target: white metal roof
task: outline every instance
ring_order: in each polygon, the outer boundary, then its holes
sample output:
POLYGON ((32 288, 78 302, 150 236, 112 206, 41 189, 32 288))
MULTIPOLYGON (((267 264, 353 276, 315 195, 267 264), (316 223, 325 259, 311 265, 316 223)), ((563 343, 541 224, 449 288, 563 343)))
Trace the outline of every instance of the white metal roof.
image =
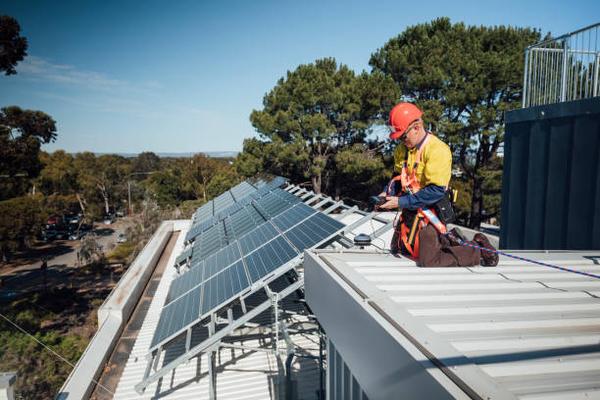
MULTIPOLYGON (((135 390, 135 385, 143 379, 147 363, 146 357, 152 337, 158 323, 161 308, 165 301, 172 280, 176 277, 175 260, 184 251, 185 237, 190 228, 189 223, 178 223, 179 236, 167 262, 168 266, 162 275, 159 283, 123 371, 119 378, 114 399, 149 399, 158 397, 168 399, 209 398, 209 387, 207 373, 207 356, 203 355, 177 367, 171 374, 148 387, 141 396, 135 390)), ((279 385, 278 379, 283 379, 282 366, 273 353, 226 348, 220 348, 218 357, 216 390, 217 398, 232 399, 264 399, 280 397, 283 385, 279 385)), ((309 205, 331 210, 338 208, 339 214, 331 215, 346 225, 354 224, 352 231, 346 234, 351 239, 354 233, 364 233, 371 234, 386 225, 384 221, 393 219, 396 213, 387 213, 374 220, 358 210, 310 192, 304 191, 297 194, 309 205), (362 219, 363 223, 355 223, 362 219)), ((292 366, 293 378, 296 382, 298 399, 313 398, 319 385, 319 372, 317 362, 308 358, 295 358, 292 366)), ((318 356, 319 335, 315 332, 296 332, 292 331, 290 335, 292 341, 301 353, 310 356, 318 356)), ((235 340, 247 347, 272 349, 273 345, 265 341, 269 334, 265 333, 261 335, 248 335, 235 340)), ((391 231, 382 230, 381 234, 390 236, 374 241, 376 246, 385 246, 391 237, 391 231)), ((306 322, 306 317, 299 315, 288 315, 288 323, 299 323, 306 322)), ((100 350, 92 346, 89 351, 93 352, 100 350)), ((164 362, 164 351, 159 362, 164 362)), ((285 347, 282 339, 281 348, 285 347)))
MULTIPOLYGON (((152 300, 150 307, 119 381, 114 399, 149 399, 158 397, 168 399, 209 398, 209 387, 207 369, 207 356, 203 355, 177 367, 174 371, 146 389, 143 395, 139 395, 133 387, 143 379, 147 364, 146 355, 160 316, 160 310, 166 299, 170 284, 176 275, 176 269, 172 268, 178 255, 184 250, 185 238, 188 228, 186 223, 182 229, 165 271, 152 300)), ((282 385, 277 381, 283 377, 280 364, 273 353, 226 348, 220 348, 217 365, 217 398, 232 399, 264 399, 281 397, 282 385)), ((376 219, 354 208, 345 206, 337 210, 340 214, 331 215, 352 228, 344 234, 351 240, 355 234, 364 233, 374 236, 373 245, 369 249, 388 249, 393 232, 387 223, 396 218, 396 213, 378 213, 376 219)), ((297 358, 293 366, 294 378, 298 383, 299 399, 314 397, 319 381, 318 367, 314 360, 297 358)), ((291 339, 302 352, 313 356, 317 354, 319 338, 315 333, 291 333, 291 339)), ((269 334, 240 336, 238 344, 267 350, 274 347, 264 340, 269 334)), ((305 191, 297 194, 308 204, 316 207, 325 198, 305 191)), ((333 209, 335 201, 329 199, 329 203, 323 203, 322 209, 333 209)), ((302 316, 293 316, 296 322, 302 322, 302 316)), ((164 352, 160 360, 164 362, 164 352)), ((375 261, 374 266, 378 265, 379 261, 375 261)), ((405 260, 409 265, 415 264, 405 260)))
MULTIPOLYGON (((169 267, 165 270, 140 331, 120 379, 113 399, 154 399, 158 397, 162 399, 209 399, 209 391, 207 369, 207 356, 203 355, 177 367, 170 375, 149 386, 141 396, 133 389, 143 378, 147 363, 145 358, 160 315, 160 310, 166 298, 170 284, 176 275, 176 270, 172 266, 177 256, 182 251, 186 234, 185 228, 180 234, 169 261, 169 267)), ((218 353, 217 364, 217 399, 254 399, 258 400, 280 398, 283 385, 278 380, 284 376, 279 374, 281 366, 273 353, 262 351, 254 351, 226 348, 221 348, 218 353)), ((317 364, 297 357, 292 366, 294 379, 298 381, 298 399, 312 399, 318 386, 319 378, 317 364)), ((318 355, 319 338, 317 333, 290 334, 293 343, 306 354, 318 355)), ((253 335, 242 336, 234 343, 253 348, 272 349, 272 345, 263 339, 269 334, 265 334, 260 337, 253 335)), ((293 321, 305 322, 302 316, 292 316, 293 321)), ((282 338, 281 347, 286 347, 282 338)))
MULTIPOLYGON (((329 270, 339 285, 370 306, 363 308, 382 324, 396 324, 416 341, 417 347, 443 363, 482 398, 563 399, 581 399, 600 398, 600 279, 534 265, 503 257, 498 267, 440 268, 420 268, 408 259, 380 253, 354 251, 338 253, 321 250, 311 254, 322 268, 329 270), (452 363, 464 357, 468 359, 465 365, 452 363)), ((517 255, 600 275, 600 252, 519 252, 517 255)), ((326 323, 317 312, 320 321, 326 328, 326 323)), ((307 278, 307 295, 310 290, 307 278)))

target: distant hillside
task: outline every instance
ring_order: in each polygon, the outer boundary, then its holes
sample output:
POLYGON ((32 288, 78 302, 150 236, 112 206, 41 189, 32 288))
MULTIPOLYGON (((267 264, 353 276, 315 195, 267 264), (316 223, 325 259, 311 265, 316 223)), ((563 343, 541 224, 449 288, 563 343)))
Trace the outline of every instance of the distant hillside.
MULTIPOLYGON (((232 158, 237 156, 238 152, 234 151, 223 151, 221 152, 202 152, 203 153, 210 157, 217 158, 232 158)), ((155 154, 162 158, 169 157, 175 158, 182 157, 191 157, 196 154, 201 152, 186 152, 177 153, 159 152, 155 154)), ((128 158, 136 157, 139 153, 95 153, 96 155, 109 154, 116 154, 128 158)))

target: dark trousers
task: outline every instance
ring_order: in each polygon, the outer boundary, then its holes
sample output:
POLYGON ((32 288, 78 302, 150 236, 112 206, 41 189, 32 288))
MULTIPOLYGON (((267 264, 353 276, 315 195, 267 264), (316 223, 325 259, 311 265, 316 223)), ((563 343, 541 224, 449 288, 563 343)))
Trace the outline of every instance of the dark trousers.
MULTIPOLYGON (((419 266, 424 267, 446 267, 469 266, 476 266, 480 265, 480 250, 475 248, 462 246, 457 243, 453 243, 445 236, 440 235, 433 225, 428 224, 419 231, 419 257, 416 261, 419 266)), ((392 252, 399 250, 402 254, 410 256, 408 252, 404 247, 402 241, 398 240, 399 236, 399 226, 392 240, 392 252), (398 242, 401 248, 396 247, 398 242)))

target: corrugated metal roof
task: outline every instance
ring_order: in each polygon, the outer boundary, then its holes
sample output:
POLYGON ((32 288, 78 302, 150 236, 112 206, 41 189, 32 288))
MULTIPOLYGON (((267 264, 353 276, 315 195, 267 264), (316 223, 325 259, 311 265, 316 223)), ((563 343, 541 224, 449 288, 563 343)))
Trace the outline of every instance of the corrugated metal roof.
MULTIPOLYGON (((577 274, 533 265, 501 256, 499 267, 441 268, 419 268, 411 260, 386 254, 359 252, 331 253, 319 251, 317 255, 335 269, 338 276, 383 312, 387 312, 426 349, 448 366, 453 367, 446 354, 465 356, 484 374, 482 379, 477 379, 478 373, 461 377, 470 386, 485 390, 497 386, 518 398, 529 399, 578 399, 600 398, 600 280, 577 274)), ((567 253, 519 252, 521 256, 596 274, 600 274, 600 252, 567 253)))
MULTIPOLYGON (((124 369, 114 395, 114 399, 209 399, 209 382, 207 362, 207 356, 203 355, 177 367, 171 374, 148 387, 142 396, 133 389, 143 378, 147 362, 145 358, 160 315, 160 310, 166 298, 170 283, 176 275, 176 269, 168 266, 162 277, 124 369)), ((258 400, 282 398, 282 366, 275 355, 269 352, 224 348, 220 348, 217 357, 217 380, 216 387, 218 399, 231 399, 258 400)), ((298 381, 298 399, 311 399, 318 388, 319 380, 318 367, 305 359, 296 358, 292 366, 293 372, 293 379, 298 381)), ((319 335, 315 332, 305 332, 291 333, 291 340, 303 353, 314 356, 318 355, 319 335)), ((240 336, 228 342, 253 348, 272 349, 273 345, 269 342, 270 333, 240 336)), ((185 230, 180 233, 168 265, 172 265, 177 255, 182 251, 186 234, 185 230)), ((306 322, 306 317, 295 315, 292 322, 306 322)), ((281 338, 281 348, 285 348, 285 343, 281 338)), ((268 325, 271 321, 265 320, 261 324, 268 325)))
MULTIPOLYGON (((472 296, 491 294, 506 288, 500 284, 511 278, 477 275, 472 270, 447 269, 442 271, 445 275, 436 276, 435 271, 417 269, 412 261, 369 252, 368 262, 364 254, 342 255, 350 258, 344 262, 351 267, 354 273, 374 288, 390 295, 394 302, 413 305, 414 317, 426 322, 428 318, 443 325, 444 321, 438 319, 435 300, 432 294, 472 296), (468 283, 477 285, 483 282, 489 285, 478 291, 474 290, 468 283)), ((142 396, 135 392, 134 386, 142 380, 147 365, 146 356, 170 283, 176 274, 175 269, 169 267, 162 278, 124 370, 115 395, 117 399, 169 398, 180 399, 209 397, 208 387, 207 356, 203 355, 179 366, 167 376, 149 386, 142 396)), ((236 399, 264 399, 281 397, 281 366, 274 355, 267 352, 220 348, 217 366, 217 398, 236 399)), ((376 220, 348 206, 339 210, 342 214, 331 214, 335 218, 354 228, 344 234, 351 240, 357 233, 377 234, 369 250, 388 248, 393 231, 380 229, 396 217, 396 213, 378 213, 376 220)), ((298 381, 299 398, 313 398, 319 381, 318 368, 312 360, 296 359, 294 377, 298 381)), ((318 334, 292 333, 292 339, 304 353, 316 355, 315 343, 319 343, 318 334)), ((269 334, 238 337, 239 343, 251 347, 261 347, 266 349, 271 347, 265 340, 269 334)), ((169 263, 173 265, 178 254, 181 260, 186 229, 181 234, 169 263)), ((531 290, 535 298, 538 288, 535 283, 518 289, 509 289, 508 295, 520 295, 519 290, 531 290)), ((443 335, 451 336, 451 330, 460 328, 447 323, 448 327, 432 327, 440 330, 451 329, 443 335)), ((494 314, 483 309, 472 311, 473 315, 494 314)), ((448 306, 448 316, 453 312, 463 318, 462 310, 454 311, 448 306)), ((586 313, 588 309, 580 305, 579 312, 586 313)), ((446 306, 444 298, 438 300, 446 306)), ((304 199, 310 203, 311 196, 304 199)), ((162 363, 166 354, 161 357, 162 363)))

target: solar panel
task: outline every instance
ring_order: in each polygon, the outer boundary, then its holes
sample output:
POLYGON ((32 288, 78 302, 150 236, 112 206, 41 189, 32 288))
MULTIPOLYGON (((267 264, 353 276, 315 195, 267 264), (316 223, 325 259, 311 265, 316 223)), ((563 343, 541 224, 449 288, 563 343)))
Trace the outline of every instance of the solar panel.
POLYGON ((240 259, 241 255, 239 251, 237 242, 227 246, 218 252, 212 255, 205 260, 191 265, 190 271, 187 272, 174 279, 169 290, 166 303, 167 304, 218 273, 234 263, 240 259))
MULTIPOLYGON (((214 253, 228 244, 224 226, 223 222, 215 225, 203 233, 200 237, 200 246, 198 254, 203 259, 214 253)), ((194 250, 194 254, 197 252, 194 250)))
POLYGON ((200 311, 201 287, 198 287, 164 307, 159 320, 152 343, 156 344, 167 338, 176 332, 188 325, 198 317, 200 311))
POLYGON ((251 252, 278 235, 278 233, 274 226, 269 222, 265 222, 241 238, 240 238, 239 242, 243 255, 249 254, 251 252))
POLYGON ((222 210, 215 214, 214 218, 218 221, 236 212, 249 204, 252 199, 247 197, 238 202, 234 203, 229 206, 222 209, 222 210))
POLYGON ((268 183, 268 185, 271 185, 271 187, 279 187, 283 185, 287 182, 287 179, 277 176, 275 178, 268 183))
POLYGON ((286 263, 295 257, 299 254, 282 236, 278 237, 245 257, 250 277, 254 283, 263 277, 286 263))
POLYGON ((213 207, 212 202, 209 202, 197 209, 194 215, 194 219, 200 221, 204 219, 213 215, 213 207))
POLYGON ((237 243, 233 243, 216 253, 207 258, 203 265, 204 271, 204 280, 214 275, 241 258, 237 243))
POLYGON ((165 304, 168 304, 194 288, 199 285, 202 281, 204 269, 202 268, 195 268, 182 275, 179 276, 173 280, 170 287, 165 304))
POLYGON ((202 262, 205 259, 202 256, 200 250, 201 244, 198 240, 198 242, 194 242, 192 250, 192 254, 191 259, 189 264, 190 266, 194 266, 202 262))
POLYGON ((249 287, 249 282, 242 262, 241 260, 236 263, 219 274, 214 276, 203 284, 203 301, 201 315, 210 311, 218 305, 237 295, 245 289, 249 287))
POLYGON ((257 189, 253 186, 247 182, 244 181, 230 190, 233 196, 236 200, 237 201, 257 189))
MULTIPOLYGON (((257 200, 236 211, 198 235, 192 246, 190 270, 177 277, 172 283, 151 346, 153 348, 183 329, 189 324, 225 305, 234 298, 239 296, 253 284, 265 279, 304 251, 332 235, 345 225, 303 204, 294 196, 280 189, 260 191, 271 184, 265 184, 262 188, 252 192, 248 197, 257 200)), ((243 193, 247 188, 242 187, 238 190, 243 193)))
MULTIPOLYGON (((186 236, 186 242, 190 242, 197 239, 198 236, 211 227, 227 217, 248 206, 251 201, 259 199, 274 190, 280 190, 287 193, 278 188, 287 181, 279 176, 267 183, 264 183, 259 189, 247 182, 243 182, 225 192, 201 207, 194 213, 192 225, 186 236)), ((291 197, 286 200, 292 201, 291 197)))
POLYGON ((287 211, 273 218, 273 222, 280 230, 284 231, 288 229, 297 224, 308 217, 316 213, 317 211, 306 205, 302 203, 299 203, 287 211))
POLYGON ((201 233, 201 229, 199 225, 192 225, 192 226, 186 235, 186 239, 185 237, 186 242, 189 242, 201 233))
POLYGON ((255 199, 260 197, 270 192, 275 188, 270 185, 271 184, 267 184, 263 186, 255 192, 250 194, 249 196, 255 198, 255 199))
POLYGON ((240 238, 262 223, 266 221, 261 214, 257 211, 255 207, 251 206, 244 209, 228 218, 231 224, 231 227, 234 233, 236 238, 240 238))
POLYGON ((228 191, 214 199, 214 210, 213 214, 216 214, 228 207, 232 205, 235 201, 230 191, 228 191))
POLYGON ((207 218, 201 222, 197 224, 197 226, 199 230, 199 232, 202 232, 219 222, 219 221, 216 217, 212 216, 207 218))
POLYGON ((313 246, 342 228, 345 225, 321 213, 317 213, 305 221, 285 232, 285 236, 293 243, 296 248, 301 249, 306 249, 313 246))
POLYGON ((221 221, 225 221, 225 224, 228 238, 238 237, 242 236, 268 218, 278 214, 289 207, 289 203, 283 200, 279 197, 271 193, 267 193, 253 204, 248 201, 243 201, 248 204, 237 206, 234 212, 220 219, 216 217, 211 217, 202 224, 198 224, 194 229, 195 240, 201 239, 200 235, 205 235, 208 230, 221 221))
POLYGON ((185 262, 188 258, 192 256, 193 249, 194 248, 190 247, 185 250, 176 258, 175 265, 180 265, 185 262))
POLYGON ((274 189, 273 193, 274 193, 283 199, 289 202, 294 203, 300 202, 300 199, 296 196, 282 189, 274 189))

